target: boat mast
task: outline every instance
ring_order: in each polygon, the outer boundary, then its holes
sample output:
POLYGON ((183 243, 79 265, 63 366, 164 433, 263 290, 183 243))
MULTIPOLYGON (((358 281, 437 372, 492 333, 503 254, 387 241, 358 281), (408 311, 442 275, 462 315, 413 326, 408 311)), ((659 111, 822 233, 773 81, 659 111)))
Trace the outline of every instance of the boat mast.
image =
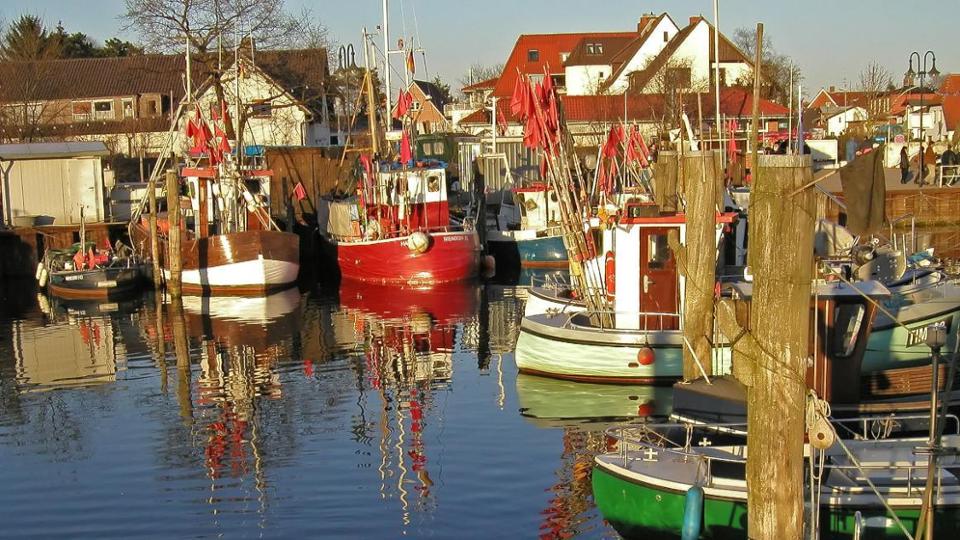
POLYGON ((365 26, 363 29, 363 42, 364 62, 366 73, 364 80, 365 84, 365 91, 367 95, 367 110, 372 152, 375 156, 379 152, 378 143, 378 139, 376 131, 377 126, 376 115, 376 110, 374 93, 374 89, 370 64, 369 44, 368 42, 369 36, 365 26))
POLYGON ((383 30, 384 52, 385 67, 384 71, 385 75, 385 81, 386 113, 388 116, 392 114, 391 93, 390 55, 389 30, 388 5, 388 0, 383 0, 382 4, 383 16, 383 30))

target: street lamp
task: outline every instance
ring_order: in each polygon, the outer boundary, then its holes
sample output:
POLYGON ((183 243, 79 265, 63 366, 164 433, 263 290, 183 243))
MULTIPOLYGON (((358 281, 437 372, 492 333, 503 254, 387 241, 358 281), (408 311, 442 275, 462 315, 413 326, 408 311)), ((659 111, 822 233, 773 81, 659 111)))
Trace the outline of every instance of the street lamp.
MULTIPOLYGON (((924 78, 929 75, 932 79, 940 75, 936 67, 936 57, 934 52, 929 50, 921 56, 918 52, 914 51, 909 57, 909 67, 906 76, 912 80, 915 76, 919 75, 920 81, 920 113, 919 136, 921 143, 921 149, 922 151, 923 133, 923 115, 924 95, 925 91, 924 84, 924 78), (913 59, 915 55, 917 59, 917 67, 919 71, 915 72, 913 66, 913 59), (929 56, 932 60, 932 66, 928 72, 927 68, 927 59, 929 56)), ((922 154, 921 156, 921 170, 922 168, 922 154)))

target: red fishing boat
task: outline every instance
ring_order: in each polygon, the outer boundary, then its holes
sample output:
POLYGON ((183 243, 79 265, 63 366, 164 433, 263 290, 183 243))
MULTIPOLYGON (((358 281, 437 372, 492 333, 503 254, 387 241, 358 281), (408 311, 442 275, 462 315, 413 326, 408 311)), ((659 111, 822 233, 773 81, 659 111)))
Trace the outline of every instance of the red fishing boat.
POLYGON ((468 280, 478 276, 481 248, 478 235, 472 227, 452 223, 447 198, 448 194, 445 171, 440 164, 401 169, 391 168, 377 172, 368 171, 362 180, 356 197, 339 201, 328 201, 318 209, 318 221, 322 237, 333 247, 342 279, 387 284, 415 284, 424 285, 468 280))

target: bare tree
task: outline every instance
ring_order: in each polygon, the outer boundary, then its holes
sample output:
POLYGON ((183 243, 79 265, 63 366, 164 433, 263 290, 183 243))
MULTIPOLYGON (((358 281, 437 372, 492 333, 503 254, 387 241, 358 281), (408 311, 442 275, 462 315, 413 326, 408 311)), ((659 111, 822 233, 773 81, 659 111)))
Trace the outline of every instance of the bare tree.
MULTIPOLYGON (((690 96, 710 91, 709 79, 693 77, 692 59, 673 57, 661 65, 654 65, 654 59, 650 60, 644 69, 630 76, 631 88, 628 92, 635 89, 648 96, 647 106, 659 137, 667 138, 669 132, 679 126, 681 112, 691 103, 690 96), (650 70, 654 70, 651 76, 650 70)), ((696 107, 696 102, 692 101, 693 107, 696 107)))
MULTIPOLYGON (((148 48, 164 52, 178 52, 183 50, 188 42, 196 60, 203 65, 219 102, 226 102, 219 50, 237 47, 270 49, 322 44, 327 42, 327 31, 306 9, 296 16, 286 12, 284 0, 125 0, 126 13, 120 18, 124 21, 123 29, 137 31, 148 48)), ((244 111, 237 120, 240 131, 251 111, 244 111)), ((227 124, 227 137, 235 138, 233 126, 227 124)))
POLYGON ((486 80, 497 78, 501 75, 504 67, 503 63, 488 65, 478 62, 474 62, 458 80, 461 86, 468 86, 486 80))
POLYGON ((891 73, 876 61, 872 61, 859 73, 859 90, 865 94, 866 102, 866 106, 870 120, 873 120, 888 113, 888 107, 885 106, 884 96, 888 89, 892 85, 893 79, 891 73))
MULTIPOLYGON (((793 92, 790 85, 792 80, 794 88, 804 80, 802 72, 789 56, 777 52, 769 35, 765 34, 762 45, 762 78, 761 97, 783 104, 788 103, 793 92)), ((755 28, 739 28, 734 31, 733 42, 751 61, 755 58, 756 32, 755 28)), ((735 83, 742 86, 753 86, 753 70, 749 69, 735 83)))

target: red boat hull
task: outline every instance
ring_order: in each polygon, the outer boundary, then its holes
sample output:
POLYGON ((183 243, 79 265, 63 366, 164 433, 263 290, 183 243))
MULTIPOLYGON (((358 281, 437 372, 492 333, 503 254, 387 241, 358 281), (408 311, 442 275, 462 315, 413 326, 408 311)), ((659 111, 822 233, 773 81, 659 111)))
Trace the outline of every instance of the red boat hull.
POLYGON ((476 232, 431 232, 429 247, 424 253, 416 253, 407 248, 407 236, 362 242, 342 242, 337 245, 337 260, 343 279, 386 284, 431 284, 453 282, 475 278, 479 271, 480 243, 476 232))

